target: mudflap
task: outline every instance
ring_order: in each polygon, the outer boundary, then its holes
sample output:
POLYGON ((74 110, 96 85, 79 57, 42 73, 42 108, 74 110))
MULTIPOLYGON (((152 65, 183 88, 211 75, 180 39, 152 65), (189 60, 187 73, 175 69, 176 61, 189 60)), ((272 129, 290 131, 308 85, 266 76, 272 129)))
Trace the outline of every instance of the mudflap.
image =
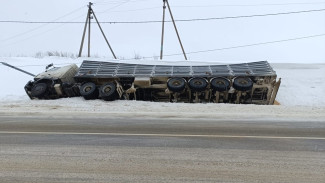
POLYGON ((75 84, 63 83, 62 86, 63 91, 65 96, 70 98, 71 97, 75 97, 80 96, 80 94, 79 85, 75 84))

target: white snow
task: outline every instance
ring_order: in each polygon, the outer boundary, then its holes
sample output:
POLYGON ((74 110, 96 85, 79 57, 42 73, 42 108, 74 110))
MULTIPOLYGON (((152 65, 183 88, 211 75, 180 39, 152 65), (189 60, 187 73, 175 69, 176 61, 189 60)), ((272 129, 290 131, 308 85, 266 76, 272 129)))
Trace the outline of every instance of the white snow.
MULTIPOLYGON (((320 63, 314 64, 274 63, 270 62, 274 69, 282 80, 277 99, 281 104, 281 106, 232 105, 230 104, 199 104, 161 103, 137 101, 121 101, 107 102, 99 100, 91 101, 85 101, 81 98, 69 98, 49 101, 43 100, 30 100, 25 93, 24 86, 28 81, 34 78, 0 64, 0 76, 1 80, 0 101, 0 112, 37 112, 41 111, 56 112, 79 112, 106 113, 119 114, 116 116, 135 115, 150 116, 157 115, 167 117, 175 117, 179 116, 191 118, 241 118, 248 115, 253 116, 256 120, 260 118, 265 119, 277 118, 286 119, 296 119, 325 120, 325 64, 320 63)), ((73 59, 69 58, 47 57, 42 59, 29 57, 13 57, 7 58, 1 57, 0 62, 6 62, 32 73, 37 74, 44 71, 46 65, 52 63, 56 66, 62 66, 75 63, 79 65, 85 58, 73 59)), ((133 63, 142 61, 128 61, 133 63)), ((154 64, 146 60, 145 63, 154 64)), ((168 60, 162 63, 170 63, 168 60)), ((198 64, 190 62, 190 64, 198 64)))
POLYGON ((325 108, 323 107, 295 106, 297 107, 285 106, 270 106, 223 104, 197 104, 175 103, 150 102, 138 101, 120 101, 106 102, 101 100, 85 101, 82 97, 66 99, 60 99, 51 101, 41 100, 29 100, 27 97, 17 98, 17 99, 0 103, 0 114, 9 114, 22 113, 27 116, 35 113, 40 114, 45 113, 48 115, 58 115, 68 117, 86 113, 90 116, 102 117, 133 118, 163 118, 182 119, 215 120, 257 120, 268 121, 272 120, 285 121, 320 121, 324 122, 325 118, 325 108))
POLYGON ((277 63, 271 64, 273 68, 277 73, 278 77, 282 77, 282 83, 278 92, 277 99, 282 105, 289 106, 325 106, 325 64, 290 64, 277 63))

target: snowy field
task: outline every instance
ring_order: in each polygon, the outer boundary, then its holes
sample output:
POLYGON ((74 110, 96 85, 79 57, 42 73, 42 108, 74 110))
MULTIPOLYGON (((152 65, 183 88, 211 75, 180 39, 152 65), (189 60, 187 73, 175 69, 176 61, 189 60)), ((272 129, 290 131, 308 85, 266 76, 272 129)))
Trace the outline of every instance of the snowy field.
MULTIPOLYGON (((189 104, 161 103, 137 101, 121 101, 107 102, 99 100, 91 101, 85 101, 81 98, 60 99, 52 101, 30 100, 25 93, 24 86, 32 77, 20 72, 7 67, 0 64, 1 88, 0 92, 0 112, 49 112, 58 113, 75 112, 73 113, 85 112, 101 114, 107 113, 118 116, 146 116, 169 117, 174 118, 181 117, 190 118, 237 119, 246 117, 252 119, 272 119, 277 118, 283 120, 288 120, 293 119, 325 121, 325 63, 308 64, 290 63, 271 63, 278 76, 283 80, 276 100, 281 103, 281 106, 232 105, 228 104, 189 104)), ((6 62, 32 73, 37 74, 44 71, 46 65, 52 63, 56 66, 63 66, 73 63, 80 64, 84 58, 74 59, 66 58, 48 57, 40 59, 39 58, 15 57, 10 58, 0 58, 0 62, 6 62)))

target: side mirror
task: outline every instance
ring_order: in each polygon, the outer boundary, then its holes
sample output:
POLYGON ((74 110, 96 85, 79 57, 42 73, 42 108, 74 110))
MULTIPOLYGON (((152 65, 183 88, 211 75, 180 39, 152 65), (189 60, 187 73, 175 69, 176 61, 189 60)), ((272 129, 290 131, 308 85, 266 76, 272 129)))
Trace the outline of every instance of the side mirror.
POLYGON ((53 63, 50 64, 46 66, 46 71, 51 67, 53 66, 53 63))

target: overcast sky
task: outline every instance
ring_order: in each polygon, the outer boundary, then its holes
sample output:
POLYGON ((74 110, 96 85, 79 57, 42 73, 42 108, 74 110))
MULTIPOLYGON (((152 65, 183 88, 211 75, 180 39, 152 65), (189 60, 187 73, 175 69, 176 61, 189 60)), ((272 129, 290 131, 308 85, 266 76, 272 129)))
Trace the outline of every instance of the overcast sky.
MULTIPOLYGON (((274 16, 203 21, 183 22, 176 22, 186 52, 191 52, 231 47, 283 40, 314 35, 325 34, 325 11, 316 12, 274 16)), ((0 23, 0 56, 17 56, 21 55, 32 56, 38 52, 53 51, 59 51, 77 53, 79 49, 84 24, 34 24, 0 23)), ((291 0, 252 0, 248 1, 238 0, 202 0, 198 1, 186 0, 169 0, 175 19, 186 19, 222 17, 289 12, 307 10, 325 9, 325 1, 291 0)), ((187 55, 192 60, 240 61, 245 62, 263 60, 267 60, 271 62, 280 62, 325 63, 325 35, 314 38, 248 47, 187 55)), ((30 0, 26 1, 18 0, 3 0, 0 15, 0 20, 5 21, 9 20, 30 21, 85 21, 88 1, 84 0, 46 0, 30 0)), ((132 58, 135 54, 147 57, 160 56, 161 23, 151 23, 149 24, 101 24, 117 56, 121 58, 132 58)), ((162 0, 95 0, 93 8, 99 21, 133 21, 162 20, 162 0)), ((97 26, 93 23, 92 27, 91 54, 113 58, 97 26)), ((171 23, 166 23, 165 54, 182 53, 175 32, 171 23)), ((169 59, 184 60, 183 56, 164 57, 169 59)), ((170 21, 168 13, 166 17, 170 21)))

